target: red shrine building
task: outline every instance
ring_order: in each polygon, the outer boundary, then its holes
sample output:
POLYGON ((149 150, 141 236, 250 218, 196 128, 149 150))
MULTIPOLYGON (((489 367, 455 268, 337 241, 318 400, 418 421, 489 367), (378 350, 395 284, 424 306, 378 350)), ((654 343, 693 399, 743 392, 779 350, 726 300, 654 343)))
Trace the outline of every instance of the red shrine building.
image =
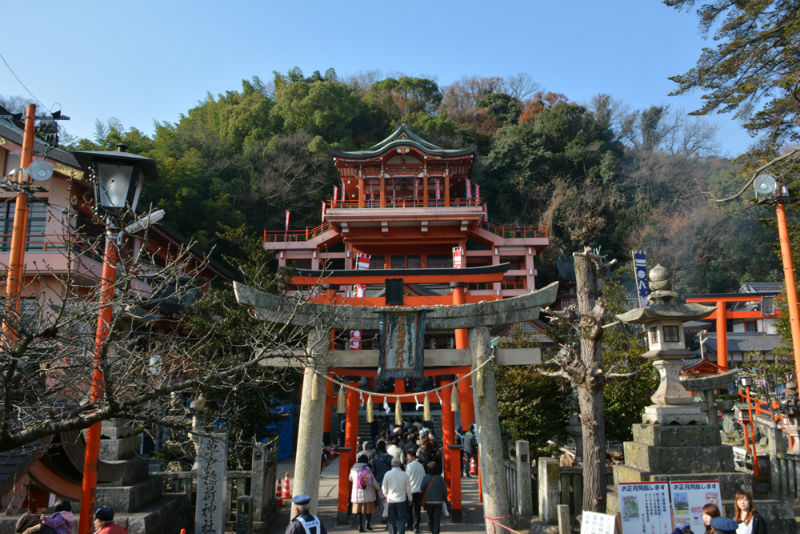
MULTIPOLYGON (((322 205, 323 223, 315 229, 264 232, 264 248, 275 251, 280 267, 294 266, 291 284, 296 289, 322 286, 312 301, 359 306, 427 306, 475 303, 528 294, 535 290, 535 258, 549 243, 546 227, 533 226, 500 226, 492 223, 478 184, 471 181, 477 147, 455 150, 438 147, 417 136, 407 125, 401 125, 392 135, 369 149, 353 152, 330 151, 341 180, 332 197, 322 205)), ((327 371, 377 393, 372 399, 378 407, 383 401, 394 402, 391 393, 400 394, 444 385, 470 372, 470 363, 459 361, 455 354, 447 361, 425 360, 424 374, 428 387, 399 379, 376 383, 377 350, 374 367, 347 368, 331 367, 327 371)), ((446 400, 441 405, 441 434, 447 455, 449 446, 455 447, 454 426, 458 421, 465 428, 474 422, 473 400, 469 379, 458 382, 459 411, 454 414, 446 400)), ((425 349, 468 349, 467 330, 444 332, 425 330, 425 349)), ((331 340, 332 349, 378 349, 378 332, 342 332, 331 340)), ((345 447, 358 447, 358 397, 348 400, 345 447)), ((460 516, 460 479, 446 468, 445 477, 457 499, 460 516)), ((347 510, 347 470, 340 472, 340 506, 347 510)), ((326 411, 325 440, 331 439, 331 410, 326 411)), ((337 405, 328 380, 328 405, 337 405)), ((348 463, 356 461, 353 453, 348 463)))

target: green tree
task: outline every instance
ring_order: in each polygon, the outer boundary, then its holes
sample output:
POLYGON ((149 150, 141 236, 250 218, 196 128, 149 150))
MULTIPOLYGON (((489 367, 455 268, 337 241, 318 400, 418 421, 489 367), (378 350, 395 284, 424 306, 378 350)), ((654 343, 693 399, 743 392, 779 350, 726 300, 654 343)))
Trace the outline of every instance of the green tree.
POLYGON ((491 93, 483 97, 477 104, 477 108, 481 109, 485 109, 488 114, 496 120, 504 124, 513 124, 517 122, 523 111, 523 105, 520 100, 504 93, 491 93))
MULTIPOLYGON (((763 134, 762 141, 769 146, 779 147, 786 141, 797 140, 800 126, 794 122, 800 115, 800 95, 798 91, 800 80, 797 57, 797 44, 800 37, 800 19, 797 2, 790 0, 767 0, 755 2, 731 2, 727 0, 714 0, 703 4, 698 10, 701 29, 706 36, 712 32, 716 47, 704 48, 696 66, 684 74, 671 77, 680 86, 672 95, 681 95, 699 89, 703 91, 704 105, 694 113, 698 114, 735 112, 736 117, 746 121, 744 126, 752 135, 763 134)), ((663 0, 666 5, 688 10, 694 6, 695 0, 663 0)))
POLYGON ((328 143, 341 142, 352 144, 352 133, 347 124, 358 115, 361 104, 360 100, 351 88, 334 80, 302 81, 296 78, 296 73, 289 75, 287 81, 277 75, 275 82, 275 94, 276 104, 272 112, 283 121, 284 128, 289 131, 305 130, 313 134, 322 136, 328 143))
MULTIPOLYGON (((496 366, 498 412, 504 431, 508 433, 509 441, 524 440, 529 441, 533 450, 546 447, 547 441, 552 440, 563 443, 566 439, 566 428, 569 414, 565 411, 570 399, 570 387, 567 381, 561 378, 544 376, 536 370, 541 366, 496 366)), ((510 338, 501 342, 498 348, 535 348, 539 344, 527 338, 519 325, 515 325, 510 338)))
POLYGON ((372 85, 365 96, 365 101, 371 103, 382 110, 390 120, 401 120, 405 115, 419 112, 434 113, 442 101, 442 95, 435 81, 424 78, 415 78, 404 76, 398 79, 390 77, 377 82, 372 85))

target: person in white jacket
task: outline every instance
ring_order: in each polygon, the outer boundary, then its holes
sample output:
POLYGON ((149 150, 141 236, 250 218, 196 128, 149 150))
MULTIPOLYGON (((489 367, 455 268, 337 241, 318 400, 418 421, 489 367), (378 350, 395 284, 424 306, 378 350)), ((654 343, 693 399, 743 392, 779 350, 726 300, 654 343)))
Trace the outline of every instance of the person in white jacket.
POLYGON ((398 458, 392 458, 392 468, 384 477, 382 487, 388 506, 387 527, 389 534, 405 534, 407 518, 407 507, 413 502, 413 498, 409 476, 402 469, 402 459, 398 458))
POLYGON ((415 454, 410 451, 406 453, 407 459, 406 472, 409 478, 410 482, 413 499, 413 503, 408 508, 408 515, 407 528, 409 531, 413 529, 415 534, 419 534, 420 524, 421 505, 424 489, 422 486, 422 481, 425 476, 425 469, 422 463, 417 459, 415 454))

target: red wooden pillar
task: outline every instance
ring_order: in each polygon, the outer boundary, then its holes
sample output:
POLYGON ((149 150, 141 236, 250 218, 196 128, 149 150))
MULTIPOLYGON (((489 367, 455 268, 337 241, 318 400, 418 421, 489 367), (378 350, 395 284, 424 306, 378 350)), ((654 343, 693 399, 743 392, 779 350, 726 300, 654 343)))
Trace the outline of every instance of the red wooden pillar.
POLYGON ((358 204, 359 208, 363 208, 365 200, 365 181, 363 177, 359 177, 358 182, 359 193, 358 194, 358 204))
POLYGON ((466 432, 470 425, 474 424, 475 420, 474 415, 474 401, 472 393, 472 388, 471 377, 468 377, 458 382, 459 394, 459 403, 461 419, 462 430, 466 432))
POLYGON ((337 525, 347 525, 347 516, 350 493, 349 490, 349 471, 350 455, 351 449, 348 447, 343 447, 339 449, 339 473, 338 496, 337 512, 338 511, 337 525))
MULTIPOLYGON (((426 174, 423 178, 423 206, 428 208, 429 204, 429 178, 426 174)), ((267 235, 265 230, 265 236, 267 235)), ((266 241, 266 237, 265 237, 265 241, 266 241)))
POLYGON ((381 176, 380 181, 380 205, 381 209, 386 207, 386 187, 385 178, 381 176))
POLYGON ((444 185, 445 189, 444 194, 444 204, 446 207, 450 207, 450 178, 449 174, 445 174, 444 185))
POLYGON ((457 523, 463 522, 461 494, 461 482, 460 459, 462 448, 460 445, 449 445, 448 448, 450 452, 450 472, 458 474, 452 478, 452 484, 449 489, 452 506, 452 522, 457 523))
POLYGON ((455 429, 454 414, 451 407, 450 400, 452 393, 452 385, 453 379, 443 377, 441 383, 444 388, 440 393, 444 401, 442 404, 442 426, 443 450, 445 457, 443 460, 445 481, 452 494, 453 488, 456 483, 460 485, 460 469, 452 469, 452 458, 454 451, 450 450, 449 445, 455 445, 455 429), (445 386, 450 385, 450 387, 445 386))
POLYGON ((723 367, 728 367, 727 341, 726 334, 727 330, 726 313, 726 303, 723 301, 718 301, 716 313, 717 315, 717 323, 716 327, 717 333, 717 364, 723 367))
MULTIPOLYGON (((358 395, 354 390, 347 389, 345 394, 346 400, 346 415, 345 438, 345 446, 353 450, 348 467, 348 470, 355 462, 355 455, 358 449, 358 395)), ((358 382, 347 382, 350 387, 357 387, 358 382)))

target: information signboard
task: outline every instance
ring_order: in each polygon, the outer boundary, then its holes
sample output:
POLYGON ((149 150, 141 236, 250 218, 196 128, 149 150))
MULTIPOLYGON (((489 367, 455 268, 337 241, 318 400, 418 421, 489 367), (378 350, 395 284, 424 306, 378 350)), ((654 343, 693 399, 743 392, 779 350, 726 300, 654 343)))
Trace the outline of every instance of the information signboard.
POLYGON ((693 532, 703 532, 705 528, 702 516, 702 508, 707 504, 715 504, 721 511, 721 496, 719 481, 674 481, 669 483, 675 520, 675 527, 684 527, 689 525, 693 532))
POLYGON ((618 490, 623 534, 672 534, 672 524, 668 484, 664 482, 637 482, 635 483, 618 483, 618 490))
POLYGON ((615 528, 616 524, 616 516, 587 511, 582 511, 581 534, 616 534, 615 528))

